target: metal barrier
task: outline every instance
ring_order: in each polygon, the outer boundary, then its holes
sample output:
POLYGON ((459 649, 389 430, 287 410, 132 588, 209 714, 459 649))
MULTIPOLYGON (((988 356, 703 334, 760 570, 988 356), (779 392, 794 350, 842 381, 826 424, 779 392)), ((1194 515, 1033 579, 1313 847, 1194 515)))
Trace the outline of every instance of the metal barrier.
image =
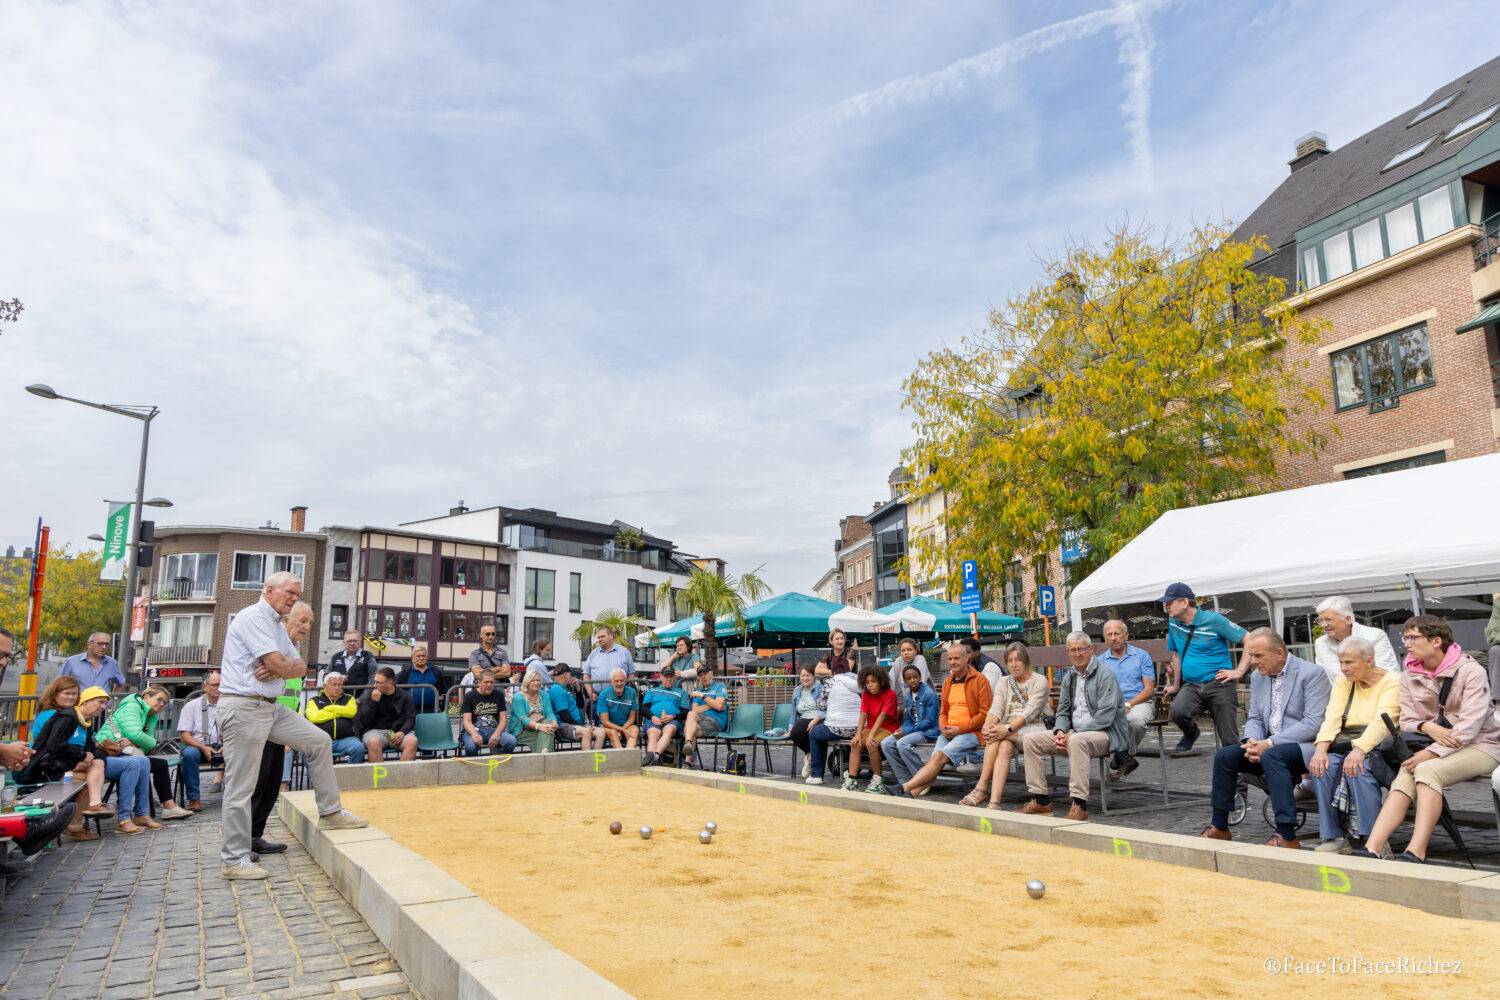
POLYGON ((31 738, 29 731, 23 736, 22 729, 38 714, 38 695, 0 695, 0 742, 8 742, 31 738))
POLYGON ((1496 213, 1481 221, 1482 233, 1477 246, 1475 258, 1475 269, 1479 270, 1485 267, 1500 256, 1500 213, 1496 213))

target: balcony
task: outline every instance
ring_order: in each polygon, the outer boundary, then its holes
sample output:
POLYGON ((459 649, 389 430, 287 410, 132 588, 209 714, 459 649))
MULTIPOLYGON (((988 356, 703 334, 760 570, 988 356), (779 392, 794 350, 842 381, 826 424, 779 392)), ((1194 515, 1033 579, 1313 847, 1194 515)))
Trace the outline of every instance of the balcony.
POLYGON ((155 598, 162 601, 176 600, 185 601, 213 601, 215 596, 215 587, 213 582, 199 584, 186 576, 162 580, 155 598))
POLYGON ((650 569, 687 576, 692 568, 657 549, 628 551, 611 544, 591 544, 550 539, 545 539, 517 546, 523 550, 543 552, 570 557, 637 565, 650 569))
POLYGON ((209 661, 210 646, 204 645, 198 646, 186 646, 168 647, 154 646, 149 649, 147 656, 147 665, 207 665, 209 661))

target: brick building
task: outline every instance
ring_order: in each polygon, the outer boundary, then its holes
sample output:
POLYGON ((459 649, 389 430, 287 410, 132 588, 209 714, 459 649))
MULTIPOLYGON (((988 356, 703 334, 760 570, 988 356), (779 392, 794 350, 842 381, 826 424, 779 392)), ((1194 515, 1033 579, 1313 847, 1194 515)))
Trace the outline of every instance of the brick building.
POLYGON ((1326 398, 1326 409, 1301 415, 1302 426, 1326 432, 1328 445, 1317 458, 1290 457, 1283 466, 1282 486, 1288 488, 1496 452, 1500 425, 1496 377, 1500 372, 1495 320, 1500 311, 1500 259, 1493 257, 1500 231, 1500 61, 1495 59, 1444 86, 1416 105, 1339 149, 1330 150, 1321 135, 1299 141, 1289 177, 1246 220, 1236 235, 1266 237, 1272 249, 1252 266, 1283 279, 1294 292, 1287 301, 1305 315, 1329 320, 1331 328, 1316 345, 1288 345, 1290 358, 1306 363, 1302 377, 1326 398))
POLYGON ((875 608, 875 583, 874 550, 872 531, 863 515, 850 515, 840 519, 840 535, 834 546, 835 561, 842 590, 841 600, 846 606, 863 608, 871 610, 875 608))

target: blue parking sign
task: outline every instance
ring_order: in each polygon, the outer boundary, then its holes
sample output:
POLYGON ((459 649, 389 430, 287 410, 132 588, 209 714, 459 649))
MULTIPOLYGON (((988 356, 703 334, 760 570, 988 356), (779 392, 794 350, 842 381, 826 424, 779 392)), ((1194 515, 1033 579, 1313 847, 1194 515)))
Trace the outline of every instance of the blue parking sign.
POLYGON ((1054 586, 1041 586, 1038 592, 1040 616, 1049 617, 1056 615, 1055 590, 1054 586))

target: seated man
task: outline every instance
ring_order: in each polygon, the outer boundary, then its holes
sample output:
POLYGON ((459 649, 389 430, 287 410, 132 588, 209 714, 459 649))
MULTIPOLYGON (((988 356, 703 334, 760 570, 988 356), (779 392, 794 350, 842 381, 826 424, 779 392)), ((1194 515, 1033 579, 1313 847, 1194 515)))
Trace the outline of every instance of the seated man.
POLYGON ((1105 622, 1102 633, 1107 649, 1098 654, 1098 659, 1114 673, 1121 689, 1130 736, 1130 750, 1132 754, 1138 749, 1148 725, 1156 716, 1155 694, 1156 684, 1156 667, 1149 654, 1142 648, 1129 644, 1128 626, 1120 619, 1105 622))
POLYGON ((1374 651, 1374 665, 1379 669, 1399 673, 1403 668, 1386 633, 1381 629, 1356 622, 1352 603, 1344 596, 1332 596, 1317 604, 1317 620, 1324 633, 1314 641, 1315 661, 1328 673, 1331 686, 1337 683, 1343 675, 1340 662, 1343 641, 1354 636, 1369 642, 1374 651))
POLYGON ((682 718, 688 709, 688 699, 677 685, 676 669, 669 664, 660 670, 660 687, 652 688, 645 696, 643 709, 647 722, 647 740, 648 764, 660 764, 662 752, 670 749, 673 741, 682 724, 682 718))
POLYGON ((883 785, 890 794, 900 796, 925 796, 940 771, 950 760, 955 764, 982 763, 984 742, 981 731, 993 699, 991 685, 977 669, 978 654, 959 642, 953 642, 947 647, 946 655, 949 672, 944 681, 939 703, 938 736, 934 752, 917 773, 904 783, 883 785))
POLYGON ((344 692, 346 677, 337 671, 330 671, 324 677, 321 691, 307 703, 304 713, 308 720, 329 735, 332 741, 331 751, 335 757, 346 756, 348 763, 364 763, 366 758, 366 746, 357 734, 355 721, 358 705, 353 695, 344 692))
POLYGON ((510 752, 516 749, 518 742, 508 731, 508 709, 503 691, 497 691, 495 671, 485 668, 480 671, 478 684, 465 692, 460 709, 462 750, 465 756, 476 756, 481 745, 493 752, 510 752))
POLYGON ((1017 811, 1024 813, 1052 815, 1044 756, 1068 756, 1070 807, 1066 819, 1086 822, 1091 759, 1112 754, 1123 777, 1139 765, 1129 752, 1129 730, 1120 687, 1114 672, 1100 663, 1093 651, 1093 642, 1085 632, 1075 631, 1067 637, 1067 650, 1072 668, 1061 682, 1058 709, 1052 732, 1032 732, 1022 739, 1025 776, 1031 800, 1017 811))
POLYGON ((407 692, 396 687, 395 671, 386 665, 376 669, 372 687, 360 700, 355 719, 355 727, 360 730, 368 758, 377 762, 383 759, 385 748, 400 750, 400 760, 412 760, 416 757, 418 742, 414 730, 416 709, 412 698, 407 692))
POLYGON ((186 801, 185 808, 193 812, 201 812, 200 769, 204 766, 213 766, 216 760, 222 768, 222 741, 217 722, 217 713, 220 685, 220 672, 212 671, 204 678, 202 695, 187 702, 181 709, 178 726, 181 743, 179 770, 183 783, 186 801))
POLYGON ((1314 750, 1313 742, 1323 722, 1331 690, 1327 674, 1321 667, 1290 654, 1280 635, 1268 628, 1257 628, 1245 638, 1245 652, 1255 672, 1251 679, 1251 699, 1244 740, 1218 749, 1213 765, 1211 822, 1199 836, 1230 841, 1228 815, 1234 805, 1236 783, 1240 773, 1263 775, 1275 813, 1276 832, 1265 843, 1270 846, 1301 849, 1296 837, 1294 787, 1306 772, 1314 750))
POLYGON ((684 722, 684 757, 690 763, 696 754, 696 743, 699 738, 712 738, 728 727, 728 694, 726 685, 715 677, 709 665, 703 664, 698 670, 696 675, 699 687, 690 694, 689 710, 684 722))
POLYGON ((600 692, 597 707, 600 722, 613 748, 635 747, 639 734, 638 718, 639 710, 639 696, 634 686, 626 684, 626 674, 623 669, 615 668, 610 672, 610 685, 600 692))
POLYGON ((567 663, 558 663, 551 669, 552 685, 543 690, 543 697, 550 699, 558 727, 555 736, 561 739, 578 741, 582 750, 603 749, 605 742, 604 728, 587 724, 580 702, 582 696, 580 682, 567 663))

